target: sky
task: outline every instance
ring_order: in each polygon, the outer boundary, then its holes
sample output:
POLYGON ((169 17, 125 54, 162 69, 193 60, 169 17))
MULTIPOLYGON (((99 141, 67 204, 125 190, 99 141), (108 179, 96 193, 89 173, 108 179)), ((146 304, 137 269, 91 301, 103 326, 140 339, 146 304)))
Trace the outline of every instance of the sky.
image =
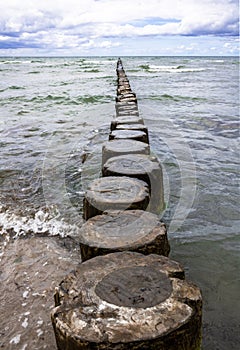
POLYGON ((6 0, 0 0, 0 56, 156 56, 234 56, 239 55, 239 0, 6 0))

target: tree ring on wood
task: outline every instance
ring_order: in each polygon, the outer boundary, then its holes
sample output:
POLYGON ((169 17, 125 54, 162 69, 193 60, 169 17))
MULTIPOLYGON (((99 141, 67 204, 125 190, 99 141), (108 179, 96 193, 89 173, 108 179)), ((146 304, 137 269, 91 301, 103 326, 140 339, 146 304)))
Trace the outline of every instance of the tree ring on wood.
POLYGON ((138 116, 124 115, 125 116, 120 116, 112 120, 110 128, 111 131, 116 129, 117 126, 126 124, 130 125, 135 124, 140 124, 144 125, 144 123, 143 119, 138 116))
POLYGON ((102 148, 102 165, 104 165, 108 159, 117 156, 129 154, 144 154, 149 155, 150 153, 150 146, 146 143, 140 141, 134 140, 125 139, 123 140, 112 140, 105 142, 102 148))
POLYGON ((81 227, 79 234, 79 241, 82 261, 85 261, 94 257, 107 254, 114 252, 127 251, 133 251, 145 254, 158 254, 167 256, 169 254, 170 248, 167 236, 167 232, 165 224, 160 221, 158 216, 149 212, 140 210, 126 210, 124 211, 109 211, 91 218, 81 227))
POLYGON ((144 154, 126 154, 112 157, 103 165, 102 171, 103 176, 124 176, 135 177, 148 183, 149 186, 155 190, 154 186, 158 182, 160 183, 162 179, 160 179, 161 169, 159 163, 152 157, 148 155, 144 154))
POLYGON ((164 208, 164 198, 163 179, 162 168, 157 158, 148 155, 142 154, 126 154, 118 156, 112 157, 103 164, 102 171, 103 176, 122 176, 135 177, 148 183, 150 191, 150 195, 149 211, 156 213, 160 213, 164 208))
POLYGON ((116 125, 115 131, 116 130, 140 130, 145 132, 147 136, 147 143, 149 143, 149 139, 148 128, 143 124, 137 124, 131 123, 133 124, 120 124, 116 125))
POLYGON ((89 218, 108 210, 144 209, 143 210, 147 208, 149 201, 149 189, 147 184, 143 181, 135 178, 131 178, 126 176, 120 177, 109 176, 93 180, 89 185, 88 189, 85 194, 83 206, 84 215, 84 219, 88 220, 89 218))
POLYGON ((105 276, 98 284, 95 289, 96 293, 101 299, 119 306, 143 308, 146 308, 154 306, 166 300, 170 296, 172 289, 171 281, 167 277, 165 274, 154 268, 147 266, 137 266, 133 267, 127 267, 119 269, 105 276))
POLYGON ((130 130, 124 129, 126 130, 113 130, 109 135, 109 140, 116 139, 132 139, 146 143, 148 143, 148 139, 147 135, 144 131, 138 130, 130 130))
POLYGON ((74 271, 63 279, 57 290, 59 305, 53 309, 51 316, 56 338, 58 349, 84 350, 112 349, 119 350, 174 350, 178 349, 193 350, 201 350, 201 312, 202 302, 200 290, 193 284, 184 280, 184 272, 180 264, 165 257, 156 255, 145 256, 138 253, 124 252, 122 253, 115 253, 91 259, 83 263, 74 271), (159 285, 160 292, 155 301, 152 292, 157 291, 159 285), (147 277, 149 284, 144 282, 147 277), (126 285, 130 281, 131 286, 126 285))

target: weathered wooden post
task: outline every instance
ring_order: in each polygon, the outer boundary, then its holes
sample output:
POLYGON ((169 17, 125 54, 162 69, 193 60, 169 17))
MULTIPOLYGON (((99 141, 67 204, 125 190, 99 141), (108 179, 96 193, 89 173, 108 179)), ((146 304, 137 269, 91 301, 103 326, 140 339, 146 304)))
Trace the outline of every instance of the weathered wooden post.
POLYGON ((114 130, 119 126, 126 125, 140 124, 144 125, 144 122, 142 118, 137 115, 125 115, 123 116, 119 116, 112 120, 111 123, 110 130, 114 130))
POLYGON ((106 164, 105 163, 108 159, 113 157, 116 156, 127 154, 150 154, 150 149, 149 144, 134 140, 128 140, 124 139, 126 140, 113 140, 105 142, 102 148, 102 164, 106 164))
POLYGON ((201 314, 202 300, 200 290, 194 285, 184 279, 184 272, 180 264, 165 257, 153 254, 147 256, 132 252, 121 252, 93 258, 83 263, 74 271, 63 279, 56 291, 55 298, 56 307, 52 311, 51 316, 56 338, 57 345, 59 350, 95 350, 99 349, 144 350, 175 350, 179 349, 192 350, 201 350, 201 314))
POLYGON ((102 166, 102 172, 103 176, 126 176, 130 177, 137 178, 144 181, 149 185, 150 193, 150 200, 149 205, 147 210, 159 214, 164 208, 164 201, 163 178, 162 168, 157 158, 142 154, 126 154, 109 158, 102 166))
POLYGON ((117 103, 115 106, 117 115, 118 117, 119 113, 121 114, 125 113, 125 115, 128 115, 129 113, 138 112, 138 108, 137 104, 131 102, 125 103, 117 103))
POLYGON ((131 102, 129 101, 137 103, 136 93, 135 95, 135 93, 131 91, 132 92, 118 94, 116 98, 116 102, 131 102))
POLYGON ((122 117, 137 116, 135 117, 139 116, 139 112, 138 109, 132 109, 124 110, 126 109, 121 109, 117 111, 117 119, 118 117, 122 117))
POLYGON ((147 143, 149 143, 149 139, 148 128, 143 124, 122 124, 118 123, 117 125, 111 123, 111 127, 114 127, 114 130, 138 130, 143 131, 146 135, 147 139, 147 143))
POLYGON ((148 139, 147 135, 144 131, 138 130, 128 130, 124 129, 126 130, 113 130, 109 135, 109 140, 126 139, 131 139, 143 142, 148 143, 148 139))
POLYGON ((83 216, 86 221, 93 216, 101 214, 105 211, 112 210, 119 210, 140 209, 144 210, 147 208, 149 201, 149 189, 147 183, 141 180, 124 176, 122 177, 107 177, 99 178, 94 180, 90 183, 85 195, 83 203, 83 216))
POLYGON ((127 83, 123 85, 122 85, 117 88, 117 95, 119 95, 131 92, 131 88, 129 84, 127 83))
POLYGON ((170 249, 167 236, 167 232, 165 224, 160 221, 158 216, 146 211, 138 210, 126 210, 124 211, 112 211, 106 212, 101 215, 95 216, 89 219, 81 228, 79 235, 79 239, 82 261, 85 261, 94 257, 120 251, 133 251, 145 254, 158 254, 168 256, 170 249))

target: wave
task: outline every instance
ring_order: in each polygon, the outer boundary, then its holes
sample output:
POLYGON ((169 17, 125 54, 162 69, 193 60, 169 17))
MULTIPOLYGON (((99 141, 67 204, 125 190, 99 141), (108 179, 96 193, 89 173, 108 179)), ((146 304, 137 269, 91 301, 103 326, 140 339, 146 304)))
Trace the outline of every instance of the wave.
POLYGON ((108 76, 97 76, 93 79, 111 79, 115 84, 116 80, 115 76, 111 75, 113 76, 109 75, 106 75, 108 76))
POLYGON ((6 99, 1 103, 2 105, 7 104, 12 101, 14 100, 16 102, 17 100, 21 102, 27 103, 31 102, 40 104, 46 102, 52 102, 56 104, 68 105, 75 104, 73 105, 84 104, 96 104, 101 103, 99 104, 108 103, 114 101, 114 97, 111 95, 85 95, 72 98, 68 96, 54 95, 49 94, 46 96, 36 96, 29 99, 28 99, 24 96, 19 96, 13 97, 6 99))
POLYGON ((25 110, 21 110, 17 112, 17 115, 24 115, 30 113, 30 111, 25 110))
POLYGON ((185 100, 196 101, 207 101, 207 99, 196 97, 187 96, 175 95, 163 94, 161 95, 151 95, 147 97, 147 99, 152 100, 159 100, 163 101, 165 100, 169 100, 177 102, 185 100))
POLYGON ((88 70, 84 70, 84 72, 91 73, 98 73, 101 71, 98 69, 86 69, 88 70))
POLYGON ((0 64, 27 64, 31 63, 31 60, 21 60, 12 59, 8 60, 0 61, 0 64))
MULTIPOLYGON (((49 94, 50 95, 44 96, 37 96, 30 98, 25 97, 27 96, 18 96, 2 99, 0 106, 6 106, 13 102, 16 104, 19 103, 30 104, 30 106, 33 102, 33 106, 37 104, 39 105, 47 103, 51 103, 57 105, 64 105, 68 106, 68 105, 91 104, 102 104, 109 103, 114 101, 114 97, 111 95, 90 95, 78 96, 74 98, 67 96, 57 96, 49 94)), ((19 110, 20 114, 22 113, 26 113, 26 110, 19 110)))
POLYGON ((90 64, 96 64, 94 65, 99 64, 103 64, 103 61, 95 60, 85 60, 85 63, 90 64))
POLYGON ((12 90, 16 90, 25 89, 25 87, 12 85, 13 86, 9 86, 8 89, 12 90))
POLYGON ((140 69, 128 69, 128 72, 133 73, 141 71, 140 69))
POLYGON ((141 68, 145 70, 149 70, 150 68, 151 67, 147 64, 143 64, 145 65, 139 65, 139 68, 141 68))
POLYGON ((87 104, 91 103, 95 104, 96 103, 108 103, 114 101, 114 100, 113 96, 109 95, 89 95, 85 96, 82 96, 77 98, 77 101, 81 103, 87 104))
POLYGON ((33 59, 32 58, 31 63, 43 63, 44 59, 33 59))
MULTIPOLYGON (((41 65, 45 68, 50 68, 55 69, 62 68, 66 69, 73 67, 74 69, 79 68, 80 73, 81 72, 86 70, 86 71, 90 70, 89 71, 93 70, 95 72, 99 71, 100 65, 104 64, 101 62, 96 62, 92 61, 92 62, 84 60, 73 60, 75 61, 59 62, 52 62, 46 61, 48 62, 42 62, 41 65)), ((37 67, 39 68, 39 64, 37 67)))
POLYGON ((109 64, 110 61, 114 61, 115 63, 115 58, 103 59, 100 60, 96 59, 87 59, 86 57, 85 62, 85 63, 89 64, 102 65, 109 64))
POLYGON ((37 211, 28 216, 25 212, 23 217, 2 205, 0 205, 0 211, 1 233, 3 235, 9 235, 13 238, 17 238, 23 236, 35 234, 39 234, 51 236, 61 236, 59 237, 75 236, 79 233, 79 228, 77 225, 64 222, 60 215, 55 208, 48 209, 44 208, 37 211))
POLYGON ((201 67, 197 68, 185 67, 187 66, 181 65, 173 65, 169 66, 165 65, 151 65, 145 64, 147 65, 140 65, 139 67, 144 70, 151 73, 161 72, 178 73, 197 72, 205 71, 206 69, 201 67))
POLYGON ((86 65, 85 59, 70 60, 69 58, 67 61, 66 61, 60 58, 59 60, 54 59, 50 58, 47 58, 43 60, 32 60, 31 62, 34 66, 36 63, 38 67, 39 65, 43 66, 45 68, 59 68, 64 67, 79 66, 86 65))
POLYGON ((7 88, 3 89, 0 90, 0 93, 8 90, 24 90, 25 88, 25 87, 13 85, 9 86, 7 88))
POLYGON ((215 60, 212 62, 219 63, 225 63, 225 61, 223 60, 215 60))

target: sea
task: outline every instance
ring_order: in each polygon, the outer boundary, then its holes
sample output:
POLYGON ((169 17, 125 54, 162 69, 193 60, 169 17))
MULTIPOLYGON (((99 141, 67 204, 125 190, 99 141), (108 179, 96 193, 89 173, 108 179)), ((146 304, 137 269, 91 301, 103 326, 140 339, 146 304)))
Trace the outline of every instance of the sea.
MULTIPOLYGON (((117 57, 0 57, 0 274, 0 348, 8 350, 56 349, 50 314, 54 304, 54 291, 65 275, 82 262, 77 241, 79 229, 83 223, 82 215, 84 194, 89 183, 94 179, 101 176, 101 159, 102 145, 108 138, 110 123, 115 116, 116 76, 117 57)), ((170 258, 182 263, 187 278, 201 288, 203 300, 203 350, 238 350, 240 338, 240 296, 239 177, 239 57, 120 57, 133 90, 137 95, 139 111, 149 131, 151 153, 158 157, 163 169, 165 208, 159 216, 167 225, 169 242, 171 247, 170 258)))

